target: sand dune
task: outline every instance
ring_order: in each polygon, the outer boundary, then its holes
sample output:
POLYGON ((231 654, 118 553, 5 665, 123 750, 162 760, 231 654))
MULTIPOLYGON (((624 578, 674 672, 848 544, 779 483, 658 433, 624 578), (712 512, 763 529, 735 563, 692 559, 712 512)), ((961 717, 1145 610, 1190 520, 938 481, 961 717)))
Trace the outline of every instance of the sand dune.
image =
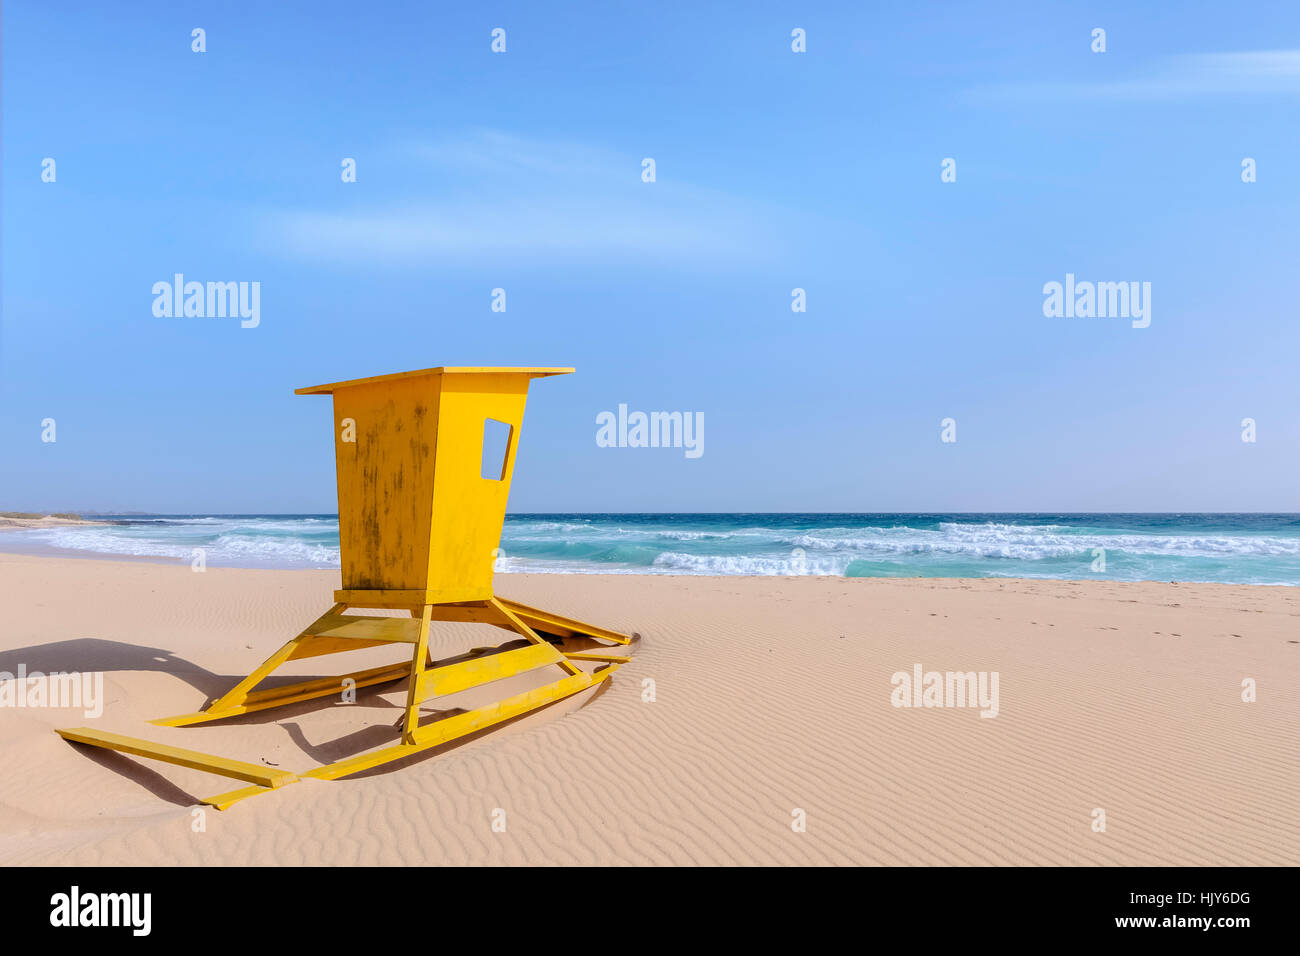
MULTIPOLYGON (((11 769, 0 780, 0 862, 8 864, 1268 864, 1300 864, 1300 824, 1293 811, 1300 778, 1300 596, 1291 588, 1096 582, 499 575, 499 593, 644 636, 632 658, 605 686, 452 748, 338 781, 306 781, 202 817, 206 830, 195 832, 196 798, 228 789, 227 782, 199 772, 69 745, 52 728, 87 724, 297 771, 391 740, 402 696, 362 691, 355 705, 319 701, 188 729, 153 727, 149 718, 196 710, 321 612, 338 580, 336 572, 231 570, 0 555, 0 669, 104 671, 106 707, 99 721, 58 709, 0 708, 0 734, 11 769), (998 673, 998 716, 982 719, 977 708, 892 707, 892 674, 926 670, 998 673), (1257 681, 1258 701, 1242 702, 1242 679, 1257 681), (506 832, 493 832, 492 813, 505 810, 506 832), (806 832, 791 829, 796 809, 806 813, 806 832), (1097 808, 1105 811, 1106 832, 1091 829, 1097 808), (643 701, 645 679, 654 681, 654 702, 643 701)), ((434 653, 446 656, 509 636, 483 626, 438 624, 434 653)), ((316 676, 393 660, 382 650, 294 662, 291 672, 316 676)))

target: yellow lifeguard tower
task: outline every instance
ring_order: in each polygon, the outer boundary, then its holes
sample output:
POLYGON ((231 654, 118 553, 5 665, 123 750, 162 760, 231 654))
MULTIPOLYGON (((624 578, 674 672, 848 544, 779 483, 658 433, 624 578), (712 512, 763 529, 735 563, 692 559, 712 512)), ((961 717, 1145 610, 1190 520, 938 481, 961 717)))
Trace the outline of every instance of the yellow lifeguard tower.
POLYGON ((406 679, 405 713, 398 743, 297 774, 87 728, 58 730, 65 739, 204 770, 246 781, 252 785, 201 801, 219 808, 305 777, 335 779, 434 747, 583 691, 607 678, 628 657, 594 650, 562 651, 550 642, 581 636, 628 645, 629 636, 494 596, 493 576, 529 385, 534 378, 571 373, 573 368, 440 367, 302 388, 296 394, 333 395, 342 583, 331 608, 225 694, 198 712, 152 721, 162 726, 186 726, 337 694, 350 683, 357 688, 406 679), (260 691, 254 688, 284 662, 386 644, 411 645, 409 661, 260 691), (429 700, 551 665, 564 674, 556 680, 492 704, 420 725, 420 705, 429 700), (429 658, 428 641, 431 621, 484 623, 516 632, 529 642, 517 648, 480 648, 469 657, 439 666, 429 658), (348 609, 399 609, 411 617, 347 615, 348 609), (598 665, 591 672, 574 662, 598 665))

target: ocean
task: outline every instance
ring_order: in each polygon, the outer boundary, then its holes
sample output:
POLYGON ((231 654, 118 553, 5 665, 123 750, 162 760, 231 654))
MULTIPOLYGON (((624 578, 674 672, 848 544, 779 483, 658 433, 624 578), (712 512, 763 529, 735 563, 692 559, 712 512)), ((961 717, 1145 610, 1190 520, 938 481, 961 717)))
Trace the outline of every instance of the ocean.
MULTIPOLYGON (((753 514, 513 514, 506 517, 498 572, 753 575, 820 575, 858 577, 1010 577, 1211 582, 1300 585, 1300 514, 753 514)), ((261 568, 337 568, 340 560, 335 515, 96 515, 111 525, 0 531, 0 550, 85 556, 106 555, 190 562, 196 549, 203 549, 207 565, 261 568)))

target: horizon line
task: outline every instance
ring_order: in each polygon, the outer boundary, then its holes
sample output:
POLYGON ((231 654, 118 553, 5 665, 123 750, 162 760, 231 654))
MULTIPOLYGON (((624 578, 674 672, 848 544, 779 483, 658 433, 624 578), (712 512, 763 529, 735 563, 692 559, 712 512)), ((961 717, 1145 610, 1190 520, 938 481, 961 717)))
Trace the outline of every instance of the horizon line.
MULTIPOLYGON (((1300 512, 1272 511, 1201 511, 1095 510, 1075 511, 1057 509, 1020 511, 999 510, 841 511, 794 510, 784 511, 616 511, 612 512, 590 511, 534 511, 506 512, 506 517, 570 515, 602 516, 675 515, 718 516, 723 515, 818 515, 833 516, 874 515, 1149 515, 1153 516, 1264 515, 1300 517, 1300 512)), ((46 511, 41 517, 48 517, 57 514, 75 514, 81 517, 189 517, 194 516, 217 517, 338 517, 338 512, 196 512, 96 511, 46 511)))

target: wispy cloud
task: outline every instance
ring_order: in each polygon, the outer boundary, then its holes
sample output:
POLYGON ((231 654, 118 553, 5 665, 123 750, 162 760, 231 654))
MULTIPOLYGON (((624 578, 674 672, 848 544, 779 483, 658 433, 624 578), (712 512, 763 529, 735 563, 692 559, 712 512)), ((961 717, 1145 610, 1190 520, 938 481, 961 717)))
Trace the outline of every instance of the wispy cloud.
POLYGON ((612 181, 628 182, 630 173, 633 180, 640 159, 591 146, 555 141, 542 142, 496 130, 479 130, 460 138, 431 143, 419 143, 409 148, 412 154, 439 166, 475 172, 509 176, 571 178, 595 176, 612 181))
POLYGON ((657 183, 641 182, 641 158, 579 145, 535 141, 492 131, 406 149, 406 159, 416 164, 405 191, 401 182, 385 184, 387 194, 402 193, 404 200, 354 206, 347 211, 295 210, 273 213, 263 224, 263 240, 282 252, 309 259, 429 264, 431 260, 461 264, 496 256, 528 257, 533 260, 671 258, 692 262, 724 263, 768 257, 781 245, 780 212, 766 207, 759 201, 679 182, 676 169, 660 169, 657 183))
POLYGON ((1191 54, 1162 58, 1143 72, 1111 80, 1078 82, 1033 81, 981 86, 967 91, 968 98, 980 101, 1139 100, 1165 100, 1217 96, 1300 94, 1300 50, 1283 50, 1191 54))

